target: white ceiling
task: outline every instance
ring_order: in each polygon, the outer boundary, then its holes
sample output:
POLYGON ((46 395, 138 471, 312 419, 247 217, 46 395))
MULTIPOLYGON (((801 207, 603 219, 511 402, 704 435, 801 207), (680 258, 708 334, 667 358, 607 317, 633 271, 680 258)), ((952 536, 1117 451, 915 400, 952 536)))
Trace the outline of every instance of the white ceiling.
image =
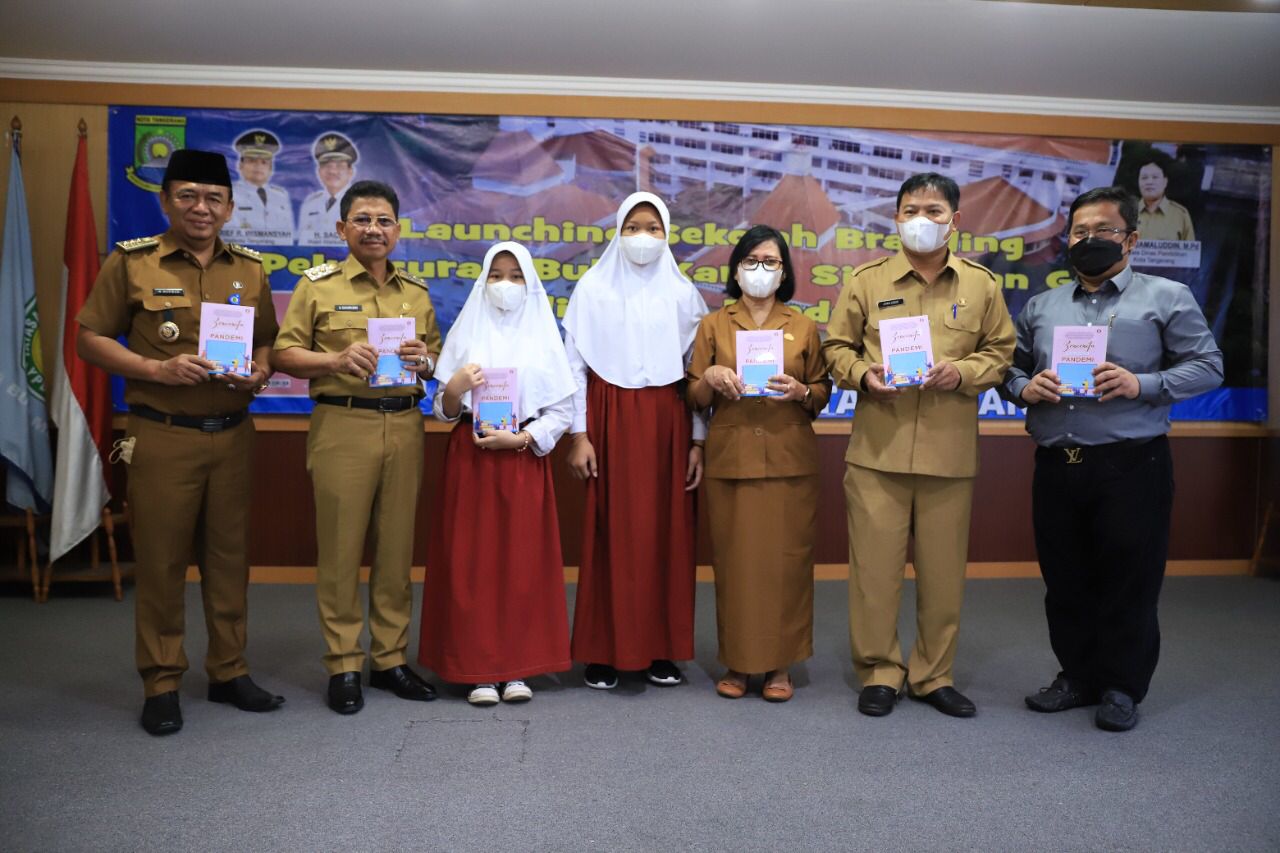
MULTIPOLYGON (((1106 8, 963 0, 601 0, 586 2, 519 0, 244 0, 46 0, 23 3, 5 0, 0 39, 0 77, 6 60, 33 59, 103 62, 325 69, 358 78, 366 71, 630 78, 639 96, 648 82, 694 80, 1118 101, 1280 108, 1280 15, 1106 8)), ((273 85, 273 71, 263 70, 261 85, 273 85)))

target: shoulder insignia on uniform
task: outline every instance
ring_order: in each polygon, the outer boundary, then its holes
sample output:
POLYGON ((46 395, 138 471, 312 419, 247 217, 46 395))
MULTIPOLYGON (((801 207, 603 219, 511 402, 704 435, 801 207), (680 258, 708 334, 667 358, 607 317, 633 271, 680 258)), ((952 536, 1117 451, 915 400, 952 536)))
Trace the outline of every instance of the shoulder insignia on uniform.
POLYGON ((340 271, 341 265, 331 261, 306 270, 303 275, 312 281, 318 281, 340 271))
POLYGON ((856 276, 864 271, 883 264, 889 261, 893 256, 892 255, 882 257, 872 260, 860 265, 854 269, 850 275, 856 276))
POLYGON ((404 280, 408 282, 419 286, 425 289, 429 289, 426 281, 410 274, 401 269, 397 271, 399 276, 404 280))
POLYGON ((116 245, 120 250, 127 253, 146 248, 151 248, 157 246, 160 242, 158 237, 142 237, 117 242, 116 245))
POLYGON ((261 262, 262 258, 261 254, 257 251, 241 245, 233 243, 227 243, 226 245, 229 251, 256 261, 261 262))
POLYGON ((996 280, 996 275, 988 268, 981 264, 967 258, 957 256, 961 262, 966 265, 981 271, 989 276, 994 280, 996 280))

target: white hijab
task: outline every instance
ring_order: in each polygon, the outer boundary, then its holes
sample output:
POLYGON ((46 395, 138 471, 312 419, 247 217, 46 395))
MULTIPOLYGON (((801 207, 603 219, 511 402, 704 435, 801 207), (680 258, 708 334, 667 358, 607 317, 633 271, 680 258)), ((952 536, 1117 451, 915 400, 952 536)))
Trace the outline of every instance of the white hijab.
POLYGON ((616 232, 599 261, 577 282, 562 323, 589 368, 610 384, 628 388, 668 385, 682 379, 685 373, 684 354, 691 348, 701 317, 708 313, 705 301, 679 267, 668 245, 664 246, 660 258, 643 266, 634 264, 623 253, 619 242, 625 218, 639 203, 653 204, 661 217, 665 233, 670 234, 670 215, 662 199, 648 192, 637 192, 628 197, 618 210, 616 232))
MULTIPOLYGON (((437 363, 435 377, 442 389, 458 368, 473 362, 484 368, 516 368, 519 391, 518 421, 522 422, 537 416, 539 411, 571 396, 577 388, 544 287, 528 250, 516 242, 501 242, 491 247, 485 256, 482 270, 449 333, 437 363), (502 252, 510 252, 516 259, 525 277, 524 300, 518 308, 504 312, 490 303, 485 294, 487 278, 494 258, 502 252)), ((471 394, 467 391, 462 397, 463 404, 471 408, 471 394)))

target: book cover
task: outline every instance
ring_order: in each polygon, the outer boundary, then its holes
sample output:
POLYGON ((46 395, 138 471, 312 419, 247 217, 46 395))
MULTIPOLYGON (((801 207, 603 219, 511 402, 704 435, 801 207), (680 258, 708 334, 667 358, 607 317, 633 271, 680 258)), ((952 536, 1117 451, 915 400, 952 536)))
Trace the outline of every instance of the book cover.
POLYGON ((784 362, 784 349, 783 332, 779 330, 760 330, 754 331, 738 330, 736 334, 736 350, 737 372, 744 385, 743 396, 780 396, 778 392, 769 389, 765 386, 771 377, 782 374, 784 362))
POLYGON ((254 307, 229 304, 202 302, 198 346, 199 356, 215 364, 214 368, 209 370, 209 374, 228 374, 247 376, 251 373, 252 342, 255 312, 254 307))
POLYGON ((892 387, 917 386, 923 384, 926 375, 934 364, 928 318, 922 315, 900 318, 884 319, 879 326, 885 373, 885 385, 892 387))
POLYGON ((516 414, 518 407, 517 368, 483 368, 485 383, 471 390, 471 399, 474 427, 477 433, 487 430, 505 430, 518 433, 519 426, 516 414))
POLYGON ((1108 327, 1104 325, 1088 326, 1058 326, 1054 328, 1053 344, 1050 362, 1052 370, 1058 375, 1060 382, 1058 392, 1060 396, 1079 397, 1098 397, 1092 370, 1105 361, 1108 337, 1108 327))
POLYGON ((397 352, 405 340, 415 337, 415 320, 411 318, 369 318, 367 330, 369 343, 377 350, 378 358, 376 371, 369 378, 369 386, 374 387, 393 387, 417 384, 417 376, 405 368, 397 352))

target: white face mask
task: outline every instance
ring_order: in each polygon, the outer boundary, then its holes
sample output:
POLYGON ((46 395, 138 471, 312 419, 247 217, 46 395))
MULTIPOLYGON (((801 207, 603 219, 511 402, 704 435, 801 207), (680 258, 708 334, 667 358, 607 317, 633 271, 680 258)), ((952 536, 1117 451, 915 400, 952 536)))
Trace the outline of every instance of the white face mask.
POLYGON ((489 302, 501 311, 508 312, 520 307, 524 300, 526 290, 525 286, 514 282, 504 280, 499 282, 487 283, 485 287, 485 295, 489 302))
POLYGON ((737 272, 737 280, 743 292, 748 295, 755 298, 765 298, 776 292, 780 285, 783 273, 781 268, 774 271, 767 271, 762 265, 753 270, 744 270, 739 268, 737 272))
POLYGON ((645 234, 620 237, 620 243, 623 254, 634 264, 644 266, 658 259, 666 245, 666 240, 645 234))
POLYGON ((905 222, 898 222, 897 228, 903 244, 908 249, 916 253, 925 254, 935 251, 946 244, 951 226, 951 219, 944 223, 937 223, 922 215, 911 218, 905 222))

